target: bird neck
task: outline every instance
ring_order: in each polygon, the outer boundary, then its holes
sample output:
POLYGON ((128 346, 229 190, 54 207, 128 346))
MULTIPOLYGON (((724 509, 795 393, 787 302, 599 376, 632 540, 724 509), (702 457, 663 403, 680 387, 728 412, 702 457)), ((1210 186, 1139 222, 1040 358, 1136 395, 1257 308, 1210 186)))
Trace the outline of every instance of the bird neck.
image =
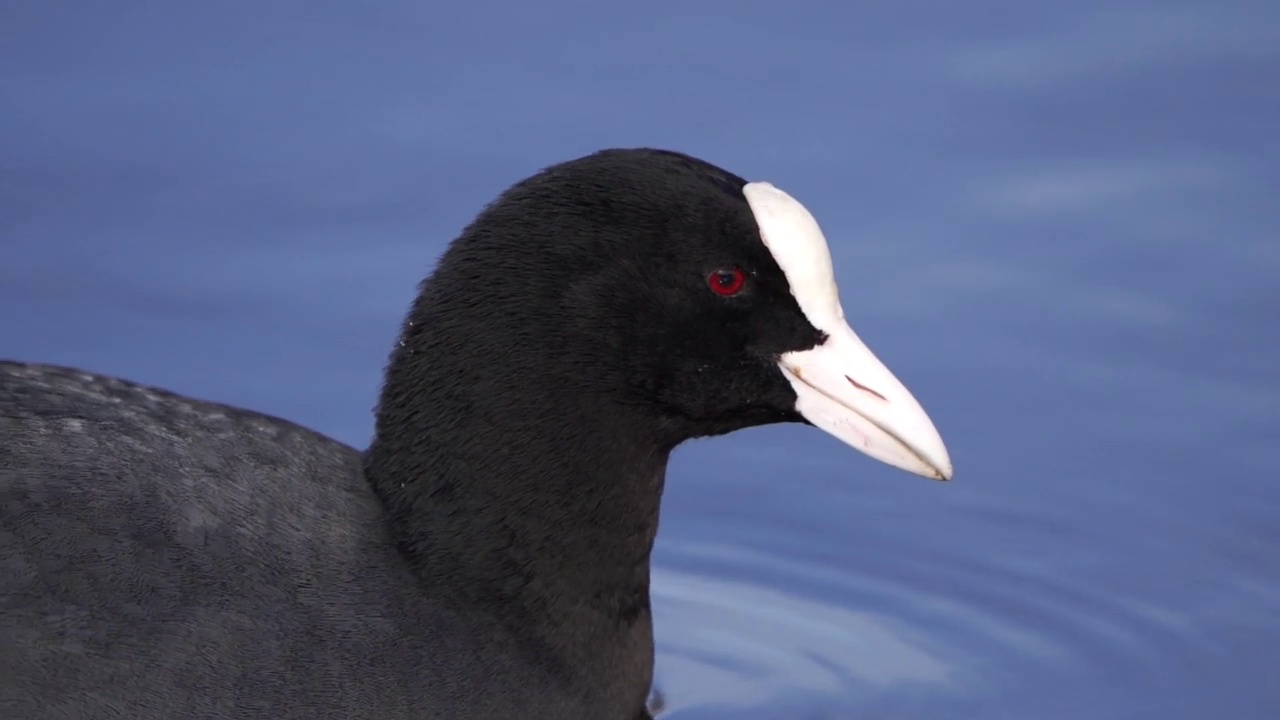
POLYGON ((644 693, 651 678, 653 647, 649 589, 650 566, 668 457, 673 444, 660 438, 660 426, 634 406, 613 403, 599 385, 603 378, 510 352, 505 365, 494 362, 493 348, 447 342, 448 328, 423 329, 421 320, 409 323, 390 365, 378 411, 375 438, 366 454, 366 475, 386 508, 394 536, 428 594, 489 615, 546 662, 559 660, 565 674, 615 657, 620 664, 609 682, 635 684, 644 693), (447 353, 431 345, 443 342, 454 351, 447 353))

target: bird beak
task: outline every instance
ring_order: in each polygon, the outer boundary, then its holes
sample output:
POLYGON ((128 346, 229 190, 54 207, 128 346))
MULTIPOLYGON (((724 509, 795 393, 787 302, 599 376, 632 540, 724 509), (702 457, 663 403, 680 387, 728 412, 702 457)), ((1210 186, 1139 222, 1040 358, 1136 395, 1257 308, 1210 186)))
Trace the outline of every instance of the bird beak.
POLYGON ((809 350, 785 353, 778 363, 797 395, 796 409, 807 421, 867 455, 893 466, 932 479, 951 480, 953 470, 947 449, 934 425, 919 403, 906 388, 857 336, 842 319, 825 342, 809 350))

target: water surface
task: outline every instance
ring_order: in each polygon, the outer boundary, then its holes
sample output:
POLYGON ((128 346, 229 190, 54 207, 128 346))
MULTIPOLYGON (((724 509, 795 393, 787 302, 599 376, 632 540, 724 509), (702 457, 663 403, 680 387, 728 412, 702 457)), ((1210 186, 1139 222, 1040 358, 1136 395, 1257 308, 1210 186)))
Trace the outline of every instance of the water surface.
POLYGON ((1179 719, 1280 717, 1280 444, 1280 182, 1275 77, 1280 74, 1280 12, 1262 3, 951 4, 936 0, 879 6, 762 3, 484 4, 288 2, 188 4, 136 1, 10 3, 0 10, 0 355, 78 365, 284 416, 363 446, 381 367, 416 283, 464 223, 506 185, 544 165, 614 144, 680 148, 789 190, 812 208, 830 237, 850 320, 931 411, 953 454, 957 480, 935 484, 880 466, 810 428, 767 427, 680 448, 671 466, 653 582, 661 683, 672 719, 1179 719))

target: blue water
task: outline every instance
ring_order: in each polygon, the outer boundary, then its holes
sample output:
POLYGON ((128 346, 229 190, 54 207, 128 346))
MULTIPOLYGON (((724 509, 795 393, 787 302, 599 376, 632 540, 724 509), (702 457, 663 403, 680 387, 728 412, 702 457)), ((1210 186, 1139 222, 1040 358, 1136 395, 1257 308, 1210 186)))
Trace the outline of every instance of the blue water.
POLYGON ((684 150, 791 191, 815 212, 832 243, 846 309, 855 327, 925 404, 951 449, 957 479, 944 486, 880 466, 810 428, 771 426, 681 448, 671 466, 654 576, 659 678, 671 719, 1259 719, 1280 717, 1280 144, 1280 8, 1262 2, 793 4, 775 3, 438 3, 232 2, 46 1, 0 7, 0 355, 83 366, 285 416, 363 446, 381 368, 415 284, 458 230, 503 187, 540 167, 606 146, 651 144, 684 150))

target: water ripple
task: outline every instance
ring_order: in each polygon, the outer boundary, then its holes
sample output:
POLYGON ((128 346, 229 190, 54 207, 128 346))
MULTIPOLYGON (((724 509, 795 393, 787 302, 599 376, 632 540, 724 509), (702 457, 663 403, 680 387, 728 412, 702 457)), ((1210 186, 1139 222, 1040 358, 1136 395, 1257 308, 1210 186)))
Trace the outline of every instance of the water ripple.
POLYGON ((731 711, 731 717, 789 718, 848 717, 888 718, 927 710, 935 717, 986 706, 985 718, 996 703, 1010 711, 1020 703, 1036 708, 1038 687, 1053 688, 1044 678, 1086 678, 1096 673, 1136 672, 1189 642, 1188 624, 1164 609, 1073 584, 1040 566, 1015 559, 974 556, 958 549, 932 546, 913 554, 910 545, 894 544, 891 552, 862 551, 840 564, 809 559, 812 554, 766 552, 746 544, 695 542, 675 538, 663 544, 654 572, 654 604, 659 646, 657 683, 666 697, 670 718, 714 718, 731 711))

